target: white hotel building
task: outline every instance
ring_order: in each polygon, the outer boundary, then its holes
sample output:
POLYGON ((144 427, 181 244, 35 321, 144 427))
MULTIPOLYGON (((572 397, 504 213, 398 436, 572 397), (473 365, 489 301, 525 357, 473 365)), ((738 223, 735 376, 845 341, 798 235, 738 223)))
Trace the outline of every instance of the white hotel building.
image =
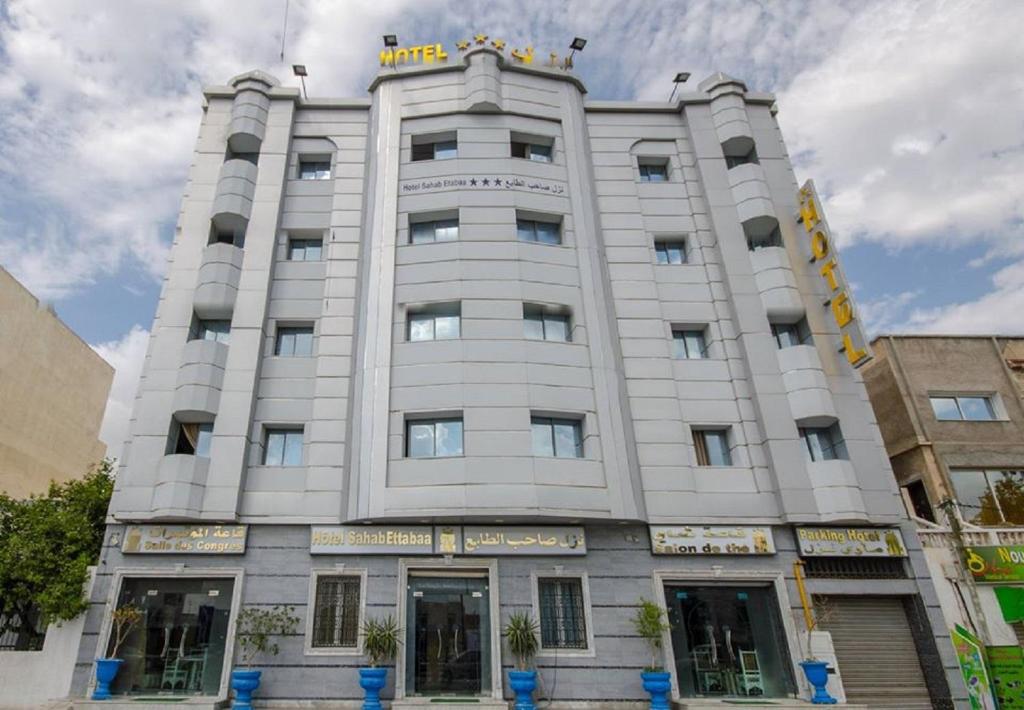
POLYGON ((277 655, 257 661, 265 673, 257 698, 268 704, 358 705, 359 620, 390 613, 406 634, 384 695, 398 708, 450 697, 489 707, 505 703, 510 659, 500 637, 502 621, 514 610, 531 610, 542 626, 541 695, 564 707, 640 707, 646 700, 639 678, 649 656, 629 620, 640 597, 665 604, 672 627, 663 646, 675 698, 690 708, 729 697, 792 704, 810 696, 802 672, 804 618, 793 564, 802 560, 808 595, 828 608, 814 650, 838 669, 830 688, 853 704, 904 709, 961 706, 964 688, 913 526, 908 523, 859 373, 850 363, 833 307, 842 298, 821 275, 799 215, 798 188, 775 115, 775 98, 718 73, 666 103, 591 99, 571 70, 517 62, 491 45, 476 45, 440 63, 383 67, 364 98, 309 98, 256 70, 204 91, 204 112, 143 374, 77 667, 73 694, 83 699, 92 687, 93 660, 108 648, 112 607, 129 602, 144 607, 146 619, 119 654, 126 660, 112 689, 137 704, 182 695, 208 707, 227 699, 237 613, 244 605, 291 605, 302 622, 277 655))

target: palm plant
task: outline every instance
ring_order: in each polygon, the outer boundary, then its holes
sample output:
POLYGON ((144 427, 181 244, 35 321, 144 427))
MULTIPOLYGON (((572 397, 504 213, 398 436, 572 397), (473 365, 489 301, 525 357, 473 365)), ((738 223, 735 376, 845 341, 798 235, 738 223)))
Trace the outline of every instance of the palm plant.
POLYGON ((528 670, 539 648, 538 633, 538 623, 528 612, 514 612, 510 616, 504 630, 510 651, 515 658, 517 670, 524 671, 528 670))
POLYGON ((364 622, 362 630, 364 638, 364 652, 370 663, 370 667, 375 668, 393 660, 397 654, 400 641, 401 630, 397 622, 392 616, 388 615, 377 619, 368 619, 364 622))

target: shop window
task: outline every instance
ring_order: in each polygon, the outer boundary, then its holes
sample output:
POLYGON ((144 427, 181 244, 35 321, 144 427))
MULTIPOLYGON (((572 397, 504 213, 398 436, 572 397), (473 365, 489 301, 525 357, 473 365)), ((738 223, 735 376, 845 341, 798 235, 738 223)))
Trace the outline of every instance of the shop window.
POLYGON ((510 137, 510 157, 527 159, 539 162, 552 163, 553 141, 549 138, 520 134, 513 132, 510 137))
POLYGON ((641 182, 664 182, 669 180, 669 172, 668 159, 659 157, 640 157, 638 160, 639 178, 641 182))
POLYGON ((684 240, 657 240, 654 244, 655 248, 656 264, 672 265, 683 264, 687 262, 687 255, 684 240))
POLYGON ((952 469, 950 474, 956 495, 961 516, 967 522, 978 525, 1024 525, 1024 470, 972 470, 952 469))
POLYGON ((406 457, 413 458, 454 457, 463 455, 463 419, 447 417, 436 419, 412 419, 406 421, 406 457))
POLYGON ((409 342, 438 340, 455 339, 460 337, 461 303, 432 304, 423 308, 411 310, 408 314, 407 338, 409 342))
MULTIPOLYGON (((122 580, 117 607, 129 605, 141 608, 143 621, 127 636, 117 655, 125 660, 112 685, 114 694, 176 696, 215 696, 219 694, 225 658, 227 634, 232 610, 234 579, 178 577, 174 578, 127 577, 122 580)), ((113 639, 108 639, 105 656, 112 651, 113 639)))
POLYGON ((709 356, 704 331, 697 329, 672 329, 673 343, 673 357, 677 359, 705 359, 709 356))
POLYGON ((555 311, 540 305, 532 304, 524 304, 523 311, 525 338, 532 339, 566 342, 571 342, 570 317, 566 314, 555 311))
POLYGON ((799 320, 793 323, 781 323, 773 322, 770 324, 772 334, 778 348, 781 349, 809 343, 811 340, 811 334, 805 317, 799 320))
POLYGON ((331 161, 327 158, 303 158, 299 160, 298 174, 299 180, 329 180, 331 177, 331 161))
POLYGON ((263 464, 267 466, 301 466, 302 462, 304 433, 302 428, 268 428, 265 435, 265 440, 263 464))
POLYGON ((778 698, 788 697, 796 690, 787 651, 788 645, 776 596, 771 586, 700 586, 665 584, 664 592, 680 696, 778 698))
POLYGON ((412 137, 411 156, 412 161, 436 160, 457 158, 457 138, 455 132, 449 132, 444 134, 417 136, 412 137))
POLYGON ((842 459, 849 459, 845 443, 837 421, 828 427, 799 427, 799 434, 804 444, 805 452, 811 462, 842 459))
POLYGON ((189 340, 204 340, 220 342, 227 345, 230 337, 231 321, 226 319, 202 319, 195 316, 189 334, 189 340))
POLYGON ((322 259, 323 239, 297 238, 291 238, 288 243, 288 250, 287 257, 289 261, 319 261, 322 259))
POLYGON ((454 241, 459 239, 459 218, 427 221, 413 221, 411 217, 409 244, 417 244, 454 241))
POLYGON ((991 397, 979 395, 956 395, 936 396, 932 395, 930 401, 936 418, 941 421, 953 421, 957 420, 970 421, 991 421, 997 418, 991 397))
POLYGON ((191 455, 205 458, 209 458, 213 427, 213 422, 199 423, 180 422, 173 419, 169 438, 167 454, 176 454, 191 455))
POLYGON ((531 420, 533 451, 534 456, 542 457, 583 458, 582 429, 582 423, 578 420, 533 416, 531 420))
POLYGON ((275 355, 286 357, 310 357, 313 353, 313 341, 314 329, 313 325, 278 327, 275 340, 275 355))
POLYGON ((361 602, 361 591, 362 577, 354 575, 332 575, 322 574, 317 576, 316 581, 311 646, 313 648, 346 648, 353 649, 358 646, 361 602))
POLYGON ((728 429, 695 429, 693 435, 697 466, 731 466, 732 462, 728 439, 728 429))
POLYGON ((558 221, 547 221, 523 218, 517 215, 517 237, 520 241, 533 242, 551 245, 558 245, 562 244, 561 225, 558 221))
POLYGON ((566 649, 588 649, 588 639, 583 586, 583 580, 578 577, 559 577, 545 578, 537 579, 541 641, 541 646, 543 650, 566 649))

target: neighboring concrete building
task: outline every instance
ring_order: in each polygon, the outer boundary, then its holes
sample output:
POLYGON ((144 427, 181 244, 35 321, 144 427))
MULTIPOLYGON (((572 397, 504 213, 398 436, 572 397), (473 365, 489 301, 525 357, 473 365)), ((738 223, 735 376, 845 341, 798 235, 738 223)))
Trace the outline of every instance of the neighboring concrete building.
POLYGON ((1024 338, 993 336, 952 336, 902 335, 878 337, 873 343, 875 359, 864 368, 864 379, 892 465, 908 507, 921 524, 921 534, 948 625, 961 624, 991 646, 1017 646, 1024 641, 1024 518, 1024 393, 1021 387, 1024 358, 1024 338), (955 528, 963 528, 960 537, 973 570, 963 568, 955 528))
POLYGON ((398 708, 460 694, 483 706, 505 705, 510 657, 501 649, 501 624, 513 610, 532 610, 541 625, 543 693, 561 706, 646 702, 639 676, 650 657, 629 621, 641 596, 664 603, 673 626, 664 643, 675 696, 691 708, 722 697, 773 698, 785 706, 809 695, 798 666, 803 619, 794 565, 803 559, 809 593, 833 609, 819 641, 837 666, 850 700, 891 708, 948 708, 965 693, 914 528, 903 509, 860 376, 849 362, 868 358, 848 319, 852 312, 831 259, 811 189, 800 197, 774 114, 774 97, 717 74, 672 103, 592 101, 571 71, 516 63, 498 47, 478 46, 451 54, 451 63, 381 69, 364 99, 308 99, 258 71, 205 90, 204 114, 116 492, 74 686, 80 698, 92 683, 93 659, 108 650, 111 608, 129 602, 145 607, 148 620, 125 647, 115 692, 150 698, 164 690, 212 704, 227 697, 236 616, 241 605, 292 604, 303 621, 298 634, 281 640, 281 656, 261 660, 264 702, 358 704, 359 622, 366 616, 396 614, 406 634, 385 694, 398 708))
POLYGON ((98 434, 113 376, 113 368, 61 321, 51 308, 39 301, 4 269, 0 268, 0 435, 0 491, 19 498, 46 491, 51 480, 63 482, 83 475, 104 457, 106 449, 98 434))

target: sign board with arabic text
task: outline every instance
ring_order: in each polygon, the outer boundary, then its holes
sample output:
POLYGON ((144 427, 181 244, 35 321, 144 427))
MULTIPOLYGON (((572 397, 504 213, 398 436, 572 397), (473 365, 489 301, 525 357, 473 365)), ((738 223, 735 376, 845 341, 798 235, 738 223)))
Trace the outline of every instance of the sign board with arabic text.
POLYGON ((767 526, 679 526, 653 525, 649 527, 652 553, 658 555, 770 555, 776 552, 771 528, 767 526))

